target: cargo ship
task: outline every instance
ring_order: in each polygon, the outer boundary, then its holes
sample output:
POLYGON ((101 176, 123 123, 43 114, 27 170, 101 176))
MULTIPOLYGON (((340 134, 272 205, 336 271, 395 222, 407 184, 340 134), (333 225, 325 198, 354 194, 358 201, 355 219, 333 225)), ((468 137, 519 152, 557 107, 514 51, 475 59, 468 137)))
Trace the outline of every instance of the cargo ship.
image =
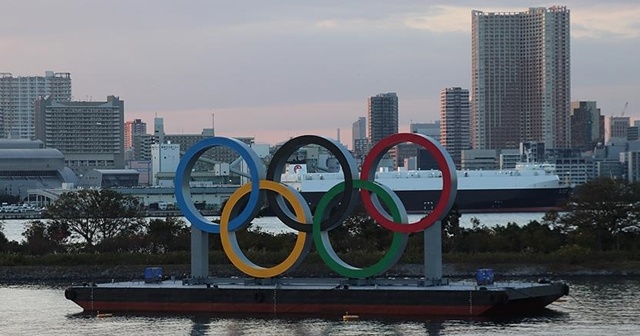
MULTIPOLYGON (((518 163, 514 169, 504 170, 471 170, 457 171, 458 190, 455 203, 459 211, 470 213, 495 212, 543 212, 551 210, 559 210, 562 204, 569 196, 572 188, 560 179, 553 164, 527 163, 518 163)), ((436 170, 377 171, 375 180, 393 189, 403 202, 408 213, 421 214, 431 211, 439 197, 442 186, 441 172, 436 170)), ((308 173, 306 164, 289 164, 286 171, 281 178, 281 182, 291 186, 300 192, 311 207, 316 205, 325 192, 344 178, 342 173, 308 173)))
POLYGON ((435 316, 448 317, 504 316, 509 314, 528 313, 539 311, 569 292, 568 286, 561 282, 493 282, 482 284, 476 282, 447 282, 435 285, 425 283, 424 279, 377 279, 363 280, 330 278, 296 279, 209 278, 206 283, 191 284, 187 281, 169 280, 155 282, 143 281, 83 285, 68 287, 65 292, 65 297, 82 307, 86 314, 108 313, 131 314, 200 314, 252 316, 307 316, 335 318, 348 314, 366 318, 426 318, 435 316))

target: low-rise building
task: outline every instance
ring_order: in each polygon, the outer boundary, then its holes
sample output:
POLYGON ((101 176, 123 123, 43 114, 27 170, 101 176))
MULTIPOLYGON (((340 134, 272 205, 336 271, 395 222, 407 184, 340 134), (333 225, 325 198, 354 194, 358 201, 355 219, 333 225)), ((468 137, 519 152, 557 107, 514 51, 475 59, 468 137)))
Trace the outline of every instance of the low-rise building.
POLYGON ((37 189, 60 188, 64 185, 68 185, 77 184, 78 180, 74 172, 65 166, 64 156, 59 150, 55 149, 37 148, 43 142, 23 140, 15 141, 2 139, 0 142, 0 193, 12 196, 16 196, 23 200, 27 198, 29 189, 37 189))

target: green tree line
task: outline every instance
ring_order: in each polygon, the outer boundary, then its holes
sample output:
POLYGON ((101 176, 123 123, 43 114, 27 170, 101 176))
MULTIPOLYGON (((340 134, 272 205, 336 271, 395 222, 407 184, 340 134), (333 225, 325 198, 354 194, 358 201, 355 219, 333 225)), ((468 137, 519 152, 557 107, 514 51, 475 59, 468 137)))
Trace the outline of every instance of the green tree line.
MULTIPOLYGON (((520 253, 534 255, 559 255, 563 254, 586 255, 592 252, 624 252, 636 257, 640 251, 640 184, 605 178, 601 178, 576 187, 561 212, 553 211, 546 213, 542 221, 532 221, 523 225, 512 223, 501 225, 480 222, 474 218, 471 227, 460 227, 460 214, 455 206, 442 223, 443 253, 447 254, 520 253)), ((179 218, 143 219, 140 204, 135 198, 107 189, 100 190, 84 189, 63 194, 55 203, 48 207, 46 219, 27 221, 22 242, 8 241, 0 229, 0 254, 27 255, 119 253, 158 255, 181 252, 186 259, 190 246, 190 230, 188 224, 179 218)), ((339 255, 364 262, 375 260, 386 251, 391 241, 391 233, 378 225, 359 207, 342 225, 330 233, 332 245, 339 255)), ((245 253, 268 263, 279 262, 287 256, 296 238, 295 233, 270 234, 258 229, 238 231, 239 244, 245 253)), ((406 262, 421 262, 423 251, 422 233, 411 235, 402 260, 406 262)), ((222 251, 221 243, 216 235, 210 237, 211 251, 222 251)))

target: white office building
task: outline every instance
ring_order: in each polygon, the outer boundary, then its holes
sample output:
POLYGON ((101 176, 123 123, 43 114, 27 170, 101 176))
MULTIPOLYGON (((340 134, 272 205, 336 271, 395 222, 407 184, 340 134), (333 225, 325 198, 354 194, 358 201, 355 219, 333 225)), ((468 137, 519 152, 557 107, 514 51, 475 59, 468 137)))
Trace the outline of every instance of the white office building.
POLYGON ((177 169, 180 159, 180 144, 151 144, 152 170, 152 185, 156 186, 169 187, 173 187, 173 180, 168 180, 159 178, 158 173, 175 173, 177 169))

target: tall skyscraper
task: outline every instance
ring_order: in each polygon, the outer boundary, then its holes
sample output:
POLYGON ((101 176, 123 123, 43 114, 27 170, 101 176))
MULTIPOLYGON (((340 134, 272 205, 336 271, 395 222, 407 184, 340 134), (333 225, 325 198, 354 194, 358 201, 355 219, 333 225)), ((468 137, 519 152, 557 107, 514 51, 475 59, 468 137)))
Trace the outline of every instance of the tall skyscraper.
POLYGON ((146 134, 146 123, 139 119, 135 119, 130 121, 126 121, 124 127, 124 145, 125 151, 133 147, 133 139, 134 135, 146 134))
POLYGON ((452 157, 456 166, 460 167, 462 150, 466 150, 471 149, 470 114, 469 103, 469 90, 458 87, 446 88, 441 91, 440 102, 440 142, 447 150, 452 157))
POLYGON ((367 135, 367 126, 365 117, 359 117, 357 121, 352 124, 352 151, 358 155, 362 156, 366 154, 368 148, 367 135))
POLYGON ((10 73, 0 73, 0 136, 6 138, 12 138, 35 139, 35 126, 34 103, 36 99, 40 97, 49 96, 54 101, 69 101, 72 99, 71 92, 71 82, 70 73, 55 73, 52 71, 46 71, 44 76, 21 76, 15 77, 10 73))
POLYGON ((369 139, 369 143, 373 145, 385 137, 397 133, 399 128, 398 121, 398 98, 396 93, 382 93, 368 98, 368 113, 367 120, 368 124, 367 131, 367 136, 369 139))
POLYGON ((571 148, 578 148, 584 151, 591 150, 599 143, 604 144, 604 123, 605 119, 597 105, 595 101, 577 101, 571 103, 571 148))
POLYGON ((508 13, 490 13, 479 11, 472 11, 472 131, 473 149, 499 149, 518 148, 520 142, 544 142, 547 148, 568 148, 571 142, 570 129, 570 11, 563 5, 547 8, 531 8, 527 11, 508 13))
POLYGON ((42 97, 35 101, 35 110, 36 138, 44 142, 45 147, 58 149, 65 155, 65 165, 81 176, 91 169, 121 169, 125 168, 124 159, 124 101, 114 96, 108 96, 106 101, 72 101, 56 102, 50 97, 42 97))

